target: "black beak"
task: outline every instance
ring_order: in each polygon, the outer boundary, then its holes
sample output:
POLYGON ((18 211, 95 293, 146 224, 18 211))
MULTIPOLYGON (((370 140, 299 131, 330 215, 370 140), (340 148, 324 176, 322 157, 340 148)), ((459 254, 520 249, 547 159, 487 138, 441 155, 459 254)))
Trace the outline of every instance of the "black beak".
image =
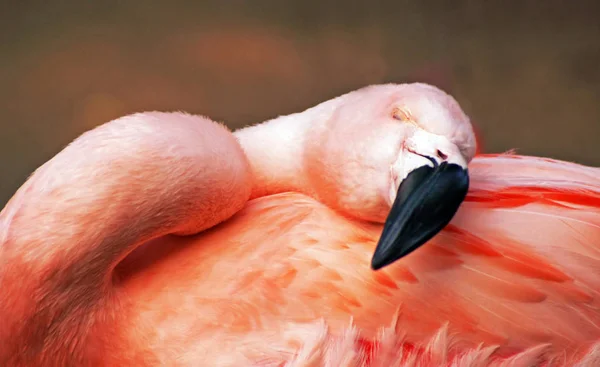
POLYGON ((371 262, 372 269, 377 270, 394 262, 407 255, 425 243, 442 230, 451 220, 466 196, 469 185, 468 171, 457 164, 450 164, 443 162, 432 167, 427 165, 418 168, 409 173, 400 186, 391 210, 386 220, 384 228, 371 262))

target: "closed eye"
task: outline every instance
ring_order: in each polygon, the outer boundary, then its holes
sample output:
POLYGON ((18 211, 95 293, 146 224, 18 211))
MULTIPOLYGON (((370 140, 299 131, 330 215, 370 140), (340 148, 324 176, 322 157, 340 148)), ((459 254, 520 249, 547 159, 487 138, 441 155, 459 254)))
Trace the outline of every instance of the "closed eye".
POLYGON ((405 109, 400 108, 396 108, 393 110, 392 117, 395 119, 404 122, 411 122, 415 123, 409 111, 405 109))

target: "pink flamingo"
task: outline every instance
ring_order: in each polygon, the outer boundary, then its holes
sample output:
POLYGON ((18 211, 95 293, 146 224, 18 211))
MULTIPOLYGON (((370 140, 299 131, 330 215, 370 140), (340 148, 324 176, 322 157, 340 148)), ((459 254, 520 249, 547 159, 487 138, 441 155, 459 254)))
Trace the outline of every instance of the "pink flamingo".
POLYGON ((179 113, 143 113, 117 119, 82 135, 33 174, 0 213, 0 366, 138 366, 144 365, 277 366, 391 366, 600 365, 600 169, 541 158, 507 155, 490 155, 474 158, 476 144, 470 121, 452 97, 429 85, 374 85, 330 100, 303 112, 282 117, 232 133, 208 119, 179 113))

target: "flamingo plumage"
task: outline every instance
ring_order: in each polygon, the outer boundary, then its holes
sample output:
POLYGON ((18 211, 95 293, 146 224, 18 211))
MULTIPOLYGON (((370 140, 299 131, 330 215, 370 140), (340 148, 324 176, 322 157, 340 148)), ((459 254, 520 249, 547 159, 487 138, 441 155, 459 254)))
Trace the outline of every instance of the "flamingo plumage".
POLYGON ((334 99, 307 110, 233 133, 206 118, 177 113, 146 113, 120 118, 84 134, 40 168, 23 185, 0 214, 0 316, 0 366, 127 365, 378 366, 599 365, 600 356, 600 169, 525 155, 475 155, 475 138, 467 118, 453 98, 428 85, 375 85, 334 99), (411 170, 434 157, 469 169, 470 190, 449 225, 415 251, 380 267, 373 264, 373 255, 398 187, 411 170))

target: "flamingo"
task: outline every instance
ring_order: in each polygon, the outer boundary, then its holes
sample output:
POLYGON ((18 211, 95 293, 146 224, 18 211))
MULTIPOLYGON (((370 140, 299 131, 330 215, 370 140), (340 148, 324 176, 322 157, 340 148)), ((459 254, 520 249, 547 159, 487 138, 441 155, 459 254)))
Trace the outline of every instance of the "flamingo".
POLYGON ((33 173, 0 213, 0 366, 469 366, 600 365, 600 170, 563 161, 508 154, 474 156, 477 146, 470 120, 453 97, 428 84, 377 84, 348 93, 303 111, 233 132, 208 118, 181 113, 144 112, 119 118, 83 134, 33 173))

